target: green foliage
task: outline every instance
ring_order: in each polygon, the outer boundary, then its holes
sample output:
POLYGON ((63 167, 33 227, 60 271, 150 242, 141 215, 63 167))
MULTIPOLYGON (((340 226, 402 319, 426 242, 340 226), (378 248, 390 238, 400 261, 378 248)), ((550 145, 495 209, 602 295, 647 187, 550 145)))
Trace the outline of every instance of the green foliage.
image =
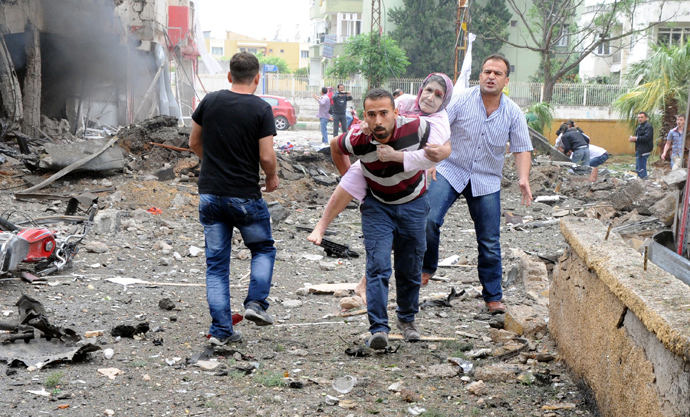
POLYGON ((44 382, 44 386, 48 388, 54 388, 60 385, 60 381, 63 375, 62 372, 57 371, 59 372, 53 372, 47 376, 44 382))
POLYGON ((280 74, 287 74, 292 72, 287 63, 282 57, 272 56, 264 56, 263 51, 259 51, 256 55, 261 65, 265 64, 276 65, 278 68, 280 74))
MULTIPOLYGON (((453 0, 404 0, 402 8, 392 8, 389 12, 389 19, 398 26, 391 32, 391 36, 406 53, 411 63, 404 75, 408 77, 425 78, 430 72, 442 72, 453 78, 454 70, 454 57, 453 48, 456 41, 455 25, 457 1, 453 0)), ((399 72, 398 76, 403 76, 399 72)))
POLYGON ((399 77, 405 72, 405 68, 410 64, 405 53, 394 40, 385 35, 364 33, 348 39, 345 47, 344 54, 336 58, 333 64, 326 72, 327 77, 347 78, 353 74, 360 74, 364 77, 371 80, 370 88, 380 87, 385 79, 392 77, 399 77))
POLYGON ((675 114, 684 113, 688 97, 688 90, 690 86, 690 43, 686 42, 683 46, 668 47, 664 46, 655 46, 651 56, 632 65, 626 75, 626 80, 632 84, 637 83, 636 87, 616 99, 613 103, 614 109, 633 127, 637 124, 636 118, 637 112, 644 111, 649 115, 651 124, 661 129, 660 133, 663 137, 669 130, 675 126, 675 114))
POLYGON ((477 80, 484 58, 494 53, 498 53, 504 44, 499 38, 508 38, 508 25, 512 17, 512 14, 506 5, 506 0, 489 0, 483 5, 477 1, 470 4, 470 12, 472 19, 469 30, 478 36, 473 45, 473 56, 471 78, 477 80), (490 27, 496 34, 491 34, 490 27))
POLYGON ((300 76, 304 77, 305 76, 309 76, 309 67, 304 67, 296 70, 292 73, 296 76, 300 76))
POLYGON ((529 127, 543 134, 544 128, 552 125, 554 114, 554 107, 548 102, 541 102, 539 103, 535 103, 524 110, 527 121, 529 127))
POLYGON ((282 387, 286 385, 285 380, 283 374, 279 372, 265 371, 257 371, 253 377, 254 381, 258 383, 267 387, 282 387))

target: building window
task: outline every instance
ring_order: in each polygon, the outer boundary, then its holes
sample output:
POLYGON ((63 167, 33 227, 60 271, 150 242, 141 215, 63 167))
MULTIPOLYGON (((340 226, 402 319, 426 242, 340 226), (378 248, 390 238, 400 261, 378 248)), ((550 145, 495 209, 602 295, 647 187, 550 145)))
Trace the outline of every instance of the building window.
POLYGON ((517 22, 518 24, 517 20, 511 20, 510 25, 512 27, 517 27, 517 22))
POLYGON ((223 48, 221 47, 211 47, 211 54, 214 55, 223 55, 223 48))
POLYGON ((303 58, 308 58, 309 56, 309 51, 303 50, 304 51, 300 51, 300 57, 303 58))
POLYGON ((240 52, 246 52, 246 48, 239 48, 240 52))
POLYGON ((513 74, 515 73, 515 65, 510 65, 510 73, 513 74))
POLYGON ((253 54, 257 54, 258 53, 258 49, 256 48, 248 48, 248 52, 253 54))
POLYGON ((284 50, 282 49, 281 48, 280 53, 284 53, 284 50))
POLYGON ((273 51, 273 49, 269 49, 269 52, 272 53, 273 51))
POLYGON ((597 48, 596 53, 598 55, 610 55, 610 44, 607 40, 606 42, 602 42, 597 48))
POLYGON ((681 46, 685 44, 690 38, 690 27, 667 27, 665 28, 659 28, 657 35, 657 42, 662 45, 669 47, 674 46, 681 46))
POLYGON ((559 37, 556 46, 561 47, 567 47, 569 43, 568 27, 565 25, 563 25, 558 35, 559 37))

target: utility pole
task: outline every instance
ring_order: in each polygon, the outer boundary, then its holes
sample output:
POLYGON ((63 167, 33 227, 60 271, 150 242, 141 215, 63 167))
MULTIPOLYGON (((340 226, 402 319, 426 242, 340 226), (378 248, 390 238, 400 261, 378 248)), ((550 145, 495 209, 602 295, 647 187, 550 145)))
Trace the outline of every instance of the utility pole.
MULTIPOLYGON (((377 51, 380 51, 380 39, 382 34, 381 19, 381 0, 372 0, 371 23, 370 37, 371 47, 372 52, 375 47, 377 51)), ((371 89, 373 81, 371 74, 368 80, 368 88, 371 89)), ((370 64, 373 59, 373 56, 369 56, 370 64)))
POLYGON ((456 44, 455 53, 454 78, 454 82, 456 82, 461 71, 462 63, 464 59, 467 49, 468 38, 467 33, 467 25, 470 20, 469 9, 468 4, 469 0, 458 0, 456 23, 456 39, 461 39, 461 41, 456 44))

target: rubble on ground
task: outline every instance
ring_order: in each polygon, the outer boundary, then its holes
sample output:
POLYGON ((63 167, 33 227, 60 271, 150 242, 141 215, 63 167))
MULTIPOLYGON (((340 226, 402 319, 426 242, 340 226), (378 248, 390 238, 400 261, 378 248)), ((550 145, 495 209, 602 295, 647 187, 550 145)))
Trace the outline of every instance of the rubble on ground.
MULTIPOLYGON (((117 133, 126 163, 120 172, 71 173, 32 196, 9 195, 43 181, 48 174, 28 170, 14 142, 2 144, 16 153, 0 166, 0 205, 37 217, 46 211, 63 212, 71 195, 97 196, 100 209, 92 230, 69 270, 34 285, 16 280, 0 281, 0 312, 8 311, 20 292, 29 292, 51 310, 51 320, 85 334, 108 355, 92 353, 84 363, 51 364, 39 374, 18 366, 5 369, 8 392, 4 403, 18 414, 27 410, 22 385, 32 384, 38 393, 47 372, 65 372, 64 380, 86 382, 65 384, 75 396, 74 407, 93 398, 136 398, 142 390, 160 390, 160 410, 189 410, 193 415, 213 406, 240 415, 280 415, 289 405, 291 414, 334 413, 341 407, 354 414, 381 413, 407 414, 413 407, 447 414, 552 415, 575 408, 578 415, 594 415, 574 376, 565 369, 547 329, 550 273, 566 247, 557 224, 563 216, 596 217, 635 245, 664 227, 672 197, 683 180, 654 168, 651 180, 640 181, 628 172, 601 172, 596 183, 570 171, 568 164, 553 164, 550 158, 536 155, 530 178, 533 194, 542 199, 529 208, 521 205, 513 159, 507 157, 501 198, 507 221, 501 222, 506 315, 490 315, 485 309, 476 272, 477 254, 474 227, 462 198, 448 214, 442 235, 441 266, 420 295, 421 311, 417 316, 424 340, 414 344, 391 338, 391 348, 383 353, 371 352, 361 337, 368 329, 365 305, 353 292, 365 266, 360 214, 354 202, 329 227, 330 251, 306 241, 339 179, 327 150, 299 144, 284 152, 277 146, 280 189, 264 195, 271 212, 277 255, 269 311, 277 325, 259 328, 237 319, 243 342, 218 348, 205 349, 209 320, 206 301, 203 227, 198 222, 198 158, 191 153, 150 144, 187 147, 188 131, 161 117, 123 128, 117 133), (333 383, 350 374, 357 376, 345 394, 335 389, 333 383), (222 396, 229 384, 237 395, 222 396)), ((230 279, 233 313, 241 313, 252 259, 240 233, 234 234, 230 279)), ((148 398, 114 404, 113 414, 147 414, 153 403, 148 398)), ((388 310, 393 336, 400 334, 395 325, 395 284, 392 278, 388 310)))

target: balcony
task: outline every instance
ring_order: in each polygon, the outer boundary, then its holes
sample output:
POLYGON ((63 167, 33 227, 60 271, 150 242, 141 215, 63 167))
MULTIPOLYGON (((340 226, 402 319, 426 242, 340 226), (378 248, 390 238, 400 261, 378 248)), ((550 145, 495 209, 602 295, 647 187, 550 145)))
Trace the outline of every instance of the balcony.
POLYGON ((315 19, 322 18, 329 14, 334 14, 339 12, 350 13, 362 13, 363 4, 363 0, 323 0, 321 5, 316 4, 310 8, 310 19, 315 19))

